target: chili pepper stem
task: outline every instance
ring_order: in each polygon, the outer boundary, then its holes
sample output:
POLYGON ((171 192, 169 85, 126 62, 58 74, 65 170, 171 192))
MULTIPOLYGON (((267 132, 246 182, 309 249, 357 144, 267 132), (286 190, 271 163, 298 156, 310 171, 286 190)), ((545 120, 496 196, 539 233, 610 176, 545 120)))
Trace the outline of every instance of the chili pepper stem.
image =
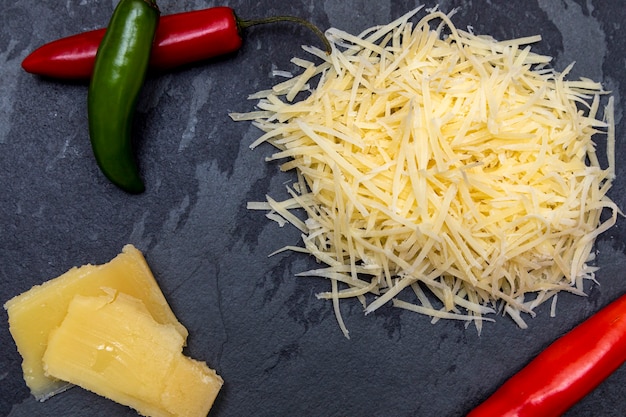
POLYGON ((149 5, 147 6, 149 6, 155 9, 160 12, 160 10, 156 1, 157 0, 145 0, 143 1, 149 5))
POLYGON ((274 16, 265 18, 248 20, 243 20, 236 17, 238 25, 241 29, 245 29, 257 25, 281 22, 291 22, 303 25, 313 31, 318 38, 324 43, 326 54, 330 54, 332 50, 330 42, 323 32, 315 25, 305 19, 299 17, 286 15, 274 16))

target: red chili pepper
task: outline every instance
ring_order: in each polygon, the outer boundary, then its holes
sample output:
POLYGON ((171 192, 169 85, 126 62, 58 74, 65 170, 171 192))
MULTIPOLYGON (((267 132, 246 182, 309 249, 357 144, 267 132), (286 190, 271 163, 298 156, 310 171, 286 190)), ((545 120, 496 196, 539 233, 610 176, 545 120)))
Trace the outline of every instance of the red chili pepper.
MULTIPOLYGON (((281 21, 297 22, 308 27, 321 37, 329 51, 330 47, 319 29, 303 19, 290 16, 280 16, 257 20, 239 20, 230 7, 215 7, 211 8, 162 16, 155 37, 150 64, 150 69, 165 70, 201 61, 234 52, 242 46, 241 30, 253 25, 281 21)), ((43 45, 26 57, 22 63, 23 69, 30 73, 54 78, 69 79, 88 79, 91 75, 97 50, 106 29, 98 29, 63 38, 43 45)))
POLYGON ((518 373, 510 379, 483 403, 469 413, 467 417, 553 417, 560 416, 591 391, 626 361, 626 295, 624 295, 560 338, 548 347, 518 373))

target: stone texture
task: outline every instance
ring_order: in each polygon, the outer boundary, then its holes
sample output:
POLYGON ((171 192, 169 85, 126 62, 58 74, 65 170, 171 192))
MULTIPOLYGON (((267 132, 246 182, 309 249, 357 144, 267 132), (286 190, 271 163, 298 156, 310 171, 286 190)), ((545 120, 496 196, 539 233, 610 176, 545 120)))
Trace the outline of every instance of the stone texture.
MULTIPOLYGON (((207 361, 226 380, 211 415, 216 417, 261 416, 463 416, 549 343, 625 291, 626 239, 623 219, 598 242, 599 285, 590 286, 588 299, 564 295, 559 298, 557 318, 549 318, 549 306, 539 309, 528 330, 520 330, 506 317, 486 326, 481 336, 457 323, 445 322, 432 325, 423 317, 385 307, 365 318, 357 302, 344 302, 341 307, 352 338, 345 339, 336 324, 330 303, 315 299, 315 293, 327 289, 325 281, 293 277, 313 265, 313 260, 298 254, 267 255, 277 248, 298 243, 299 233, 290 227, 280 228, 259 212, 248 212, 245 204, 270 194, 279 198, 291 177, 263 159, 273 151, 266 146, 253 151, 247 147, 259 134, 249 123, 232 123, 227 112, 253 109, 247 95, 275 84, 271 69, 296 70, 289 60, 294 56, 305 56, 299 45, 316 43, 315 37, 305 29, 286 24, 252 28, 245 33, 245 45, 237 54, 166 74, 151 75, 142 94, 135 121, 136 148, 147 190, 142 196, 129 196, 108 183, 94 163, 87 134, 86 85, 40 79, 21 71, 20 62, 34 48, 53 39, 106 25, 115 0, 3 0, 0 6, 0 302, 79 264, 107 262, 128 242, 143 250, 174 311, 191 332, 186 354, 207 361)), ((600 80, 615 93, 618 123, 618 162, 626 152, 622 99, 626 92, 625 1, 577 0, 441 0, 444 12, 458 7, 454 23, 500 39, 539 34, 544 38, 533 50, 553 56, 558 70, 576 60, 574 75, 600 80)), ((134 416, 134 412, 76 388, 41 404, 31 398, 22 380, 19 357, 5 324, 0 326, 0 416, 134 416)), ((280 2, 228 1, 242 18, 295 13, 325 28, 333 26, 355 33, 374 25, 387 23, 420 3, 412 1, 318 0, 280 2)), ((566 417, 617 417, 626 414, 626 368, 622 368, 568 413, 566 417)), ((162 2, 163 14, 212 6, 204 1, 162 2)), ((621 164, 611 197, 626 209, 625 174, 621 164)), ((1 311, 0 321, 6 323, 6 312, 1 311)))

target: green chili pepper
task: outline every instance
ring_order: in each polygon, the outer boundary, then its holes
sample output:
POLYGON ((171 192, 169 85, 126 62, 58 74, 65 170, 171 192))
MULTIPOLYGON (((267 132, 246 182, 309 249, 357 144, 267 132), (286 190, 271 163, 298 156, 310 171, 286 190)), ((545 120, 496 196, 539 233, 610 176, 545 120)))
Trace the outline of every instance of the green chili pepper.
POLYGON ((139 173, 132 148, 131 133, 132 122, 138 97, 145 80, 153 42, 160 15, 156 0, 120 0, 112 16, 104 37, 98 49, 88 93, 88 105, 89 133, 94 154, 100 168, 107 178, 124 190, 131 193, 139 193, 144 191, 144 185, 139 173))

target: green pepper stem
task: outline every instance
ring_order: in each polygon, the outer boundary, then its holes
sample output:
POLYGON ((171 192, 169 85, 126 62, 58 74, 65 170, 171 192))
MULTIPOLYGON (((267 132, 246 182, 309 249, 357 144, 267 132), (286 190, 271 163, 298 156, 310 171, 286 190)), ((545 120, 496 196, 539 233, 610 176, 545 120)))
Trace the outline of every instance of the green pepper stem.
POLYGON ((323 42, 327 54, 331 53, 332 49, 329 41, 322 31, 315 25, 305 19, 294 16, 282 15, 284 16, 275 16, 261 19, 245 20, 237 19, 237 22, 241 30, 252 26, 280 22, 291 22, 300 24, 308 28, 315 33, 315 35, 323 42))
POLYGON ((155 9, 160 12, 159 6, 158 5, 156 1, 157 0, 144 0, 145 3, 149 6, 155 9))

